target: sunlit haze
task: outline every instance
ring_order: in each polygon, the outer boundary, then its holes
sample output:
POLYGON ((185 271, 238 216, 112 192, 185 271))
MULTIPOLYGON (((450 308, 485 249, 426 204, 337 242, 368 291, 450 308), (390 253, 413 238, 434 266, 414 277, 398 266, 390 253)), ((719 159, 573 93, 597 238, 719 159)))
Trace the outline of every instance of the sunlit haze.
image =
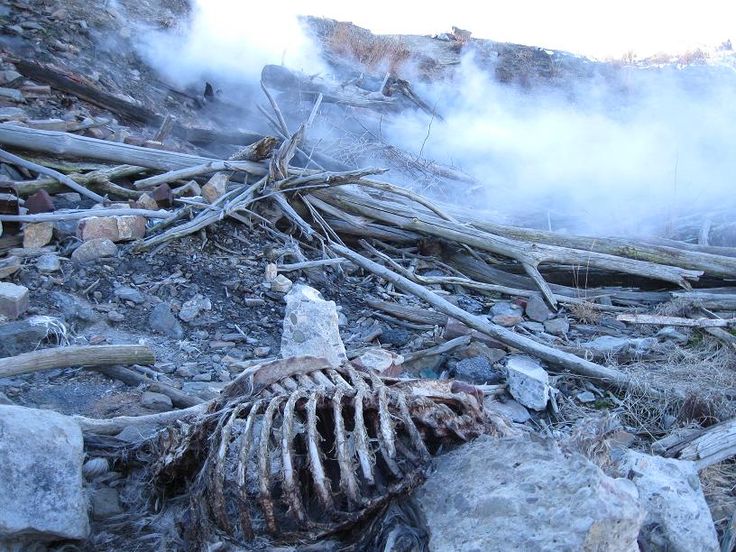
POLYGON ((310 2, 291 2, 293 9, 304 14, 322 16, 349 21, 378 33, 429 34, 446 32, 454 25, 471 31, 477 37, 571 51, 593 57, 619 57, 630 52, 643 56, 665 52, 678 53, 702 47, 712 47, 736 36, 736 3, 721 0, 696 2, 655 0, 643 1, 628 0, 595 2, 583 0, 559 0, 552 2, 528 0, 484 2, 461 0, 450 2, 400 2, 381 0, 370 2, 347 2, 331 0, 315 0, 310 2))

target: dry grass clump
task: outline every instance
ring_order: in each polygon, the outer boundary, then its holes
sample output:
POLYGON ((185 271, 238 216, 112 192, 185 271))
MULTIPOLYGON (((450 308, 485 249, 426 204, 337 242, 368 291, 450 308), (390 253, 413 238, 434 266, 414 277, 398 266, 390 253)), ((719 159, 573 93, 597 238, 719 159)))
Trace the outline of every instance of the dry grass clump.
POLYGON ((719 535, 723 535, 726 529, 733 521, 736 514, 736 461, 726 461, 707 467, 700 472, 701 485, 715 525, 719 535))
POLYGON ((643 396, 636 396, 629 392, 625 398, 625 422, 655 436, 671 429, 672 423, 682 427, 694 425, 704 427, 736 415, 736 371, 736 354, 731 349, 724 347, 717 341, 706 337, 683 347, 674 347, 667 356, 657 361, 641 361, 622 368, 639 383, 647 384, 666 393, 668 398, 657 400, 643 396))
POLYGON ((574 319, 583 324, 595 324, 601 319, 601 312, 592 303, 582 302, 568 305, 567 310, 574 319))
POLYGON ((337 22, 325 40, 327 49, 335 55, 356 61, 368 69, 396 72, 406 60, 410 57, 411 53, 401 40, 390 36, 375 36, 371 32, 348 23, 337 22))

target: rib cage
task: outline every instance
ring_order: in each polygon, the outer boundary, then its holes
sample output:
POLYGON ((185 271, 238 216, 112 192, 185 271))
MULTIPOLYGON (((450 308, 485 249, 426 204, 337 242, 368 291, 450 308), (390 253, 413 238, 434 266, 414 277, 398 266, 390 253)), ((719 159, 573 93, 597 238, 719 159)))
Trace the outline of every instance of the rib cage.
POLYGON ((441 447, 466 440, 490 429, 489 422, 476 396, 463 392, 453 392, 449 382, 398 381, 361 371, 349 364, 337 369, 325 367, 323 360, 308 357, 272 362, 242 376, 224 390, 221 398, 201 421, 183 431, 167 433, 164 451, 154 469, 154 483, 159 490, 182 492, 182 478, 189 480, 184 489, 191 503, 190 539, 201 544, 214 535, 243 545, 261 536, 279 542, 315 540, 353 525, 386 504, 394 496, 406 493, 423 481, 432 454, 441 447))

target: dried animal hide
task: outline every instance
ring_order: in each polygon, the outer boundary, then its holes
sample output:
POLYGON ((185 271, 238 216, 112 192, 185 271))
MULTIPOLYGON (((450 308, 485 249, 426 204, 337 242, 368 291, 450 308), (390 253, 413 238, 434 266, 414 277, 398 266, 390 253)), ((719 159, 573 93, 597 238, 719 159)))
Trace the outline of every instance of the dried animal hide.
POLYGON ((161 435, 162 454, 152 467, 152 481, 160 496, 187 497, 190 506, 184 536, 192 548, 205 549, 215 541, 249 549, 259 542, 286 544, 314 542, 347 530, 384 508, 392 498, 405 495, 423 481, 432 455, 449 446, 464 442, 482 433, 505 433, 505 423, 490 420, 473 388, 453 386, 451 382, 386 379, 348 365, 336 369, 328 367, 323 359, 305 357, 271 362, 238 377, 198 422, 181 430, 170 429, 161 435))

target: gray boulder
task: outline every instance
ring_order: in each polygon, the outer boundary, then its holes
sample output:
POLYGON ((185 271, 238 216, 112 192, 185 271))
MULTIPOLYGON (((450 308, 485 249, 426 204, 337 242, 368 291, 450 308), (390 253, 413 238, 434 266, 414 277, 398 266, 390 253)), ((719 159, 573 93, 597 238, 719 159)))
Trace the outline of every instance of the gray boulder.
POLYGON ((632 338, 608 336, 601 336, 591 340, 580 344, 583 348, 604 354, 628 353, 635 354, 644 354, 650 351, 657 345, 657 338, 632 338))
POLYGON ((453 371, 454 377, 475 384, 494 384, 498 383, 502 380, 503 376, 501 372, 495 369, 487 357, 478 355, 458 361, 453 371))
POLYGON ((648 455, 631 450, 626 450, 618 465, 619 472, 630 479, 636 485, 643 505, 646 511, 646 516, 640 537, 640 541, 646 550, 658 550, 672 552, 688 552, 692 551, 715 552, 719 550, 719 545, 711 514, 702 491, 697 469, 693 462, 648 455))
POLYGON ((565 454, 552 442, 514 438, 498 439, 482 437, 473 442, 436 459, 436 470, 416 493, 417 502, 431 531, 429 549, 433 552, 553 551, 638 552, 637 540, 643 516, 635 486, 628 480, 611 478, 580 454, 565 454))
POLYGON ((545 321, 552 317, 553 315, 552 311, 548 308, 541 295, 534 294, 528 298, 525 310, 526 315, 532 320, 540 323, 545 321))
POLYGON ((337 367, 347 361, 346 351, 339 332, 338 315, 335 303, 331 301, 326 301, 316 289, 303 285, 295 285, 285 298, 287 304, 284 319, 280 354, 282 358, 301 356, 313 356, 326 359, 330 365, 337 367))
POLYGON ((85 539, 89 532, 87 502, 83 489, 82 467, 83 463, 83 441, 81 429, 72 419, 54 412, 21 407, 0 405, 0 494, 3 504, 0 510, 0 543, 25 539, 32 541, 47 541, 61 539, 85 539))
POLYGON ((151 329, 161 334, 166 335, 175 339, 181 339, 184 334, 184 330, 172 312, 170 306, 166 303, 159 303, 150 312, 148 321, 151 329))
POLYGON ((507 380, 509 393, 520 403, 526 407, 539 411, 544 411, 550 398, 549 375, 538 361, 530 357, 522 355, 512 355, 508 357, 506 368, 508 373, 507 380))
POLYGON ((66 328, 60 319, 47 316, 37 315, 23 320, 0 324, 0 357, 12 356, 35 350, 46 338, 55 334, 62 335, 66 332, 66 328))

